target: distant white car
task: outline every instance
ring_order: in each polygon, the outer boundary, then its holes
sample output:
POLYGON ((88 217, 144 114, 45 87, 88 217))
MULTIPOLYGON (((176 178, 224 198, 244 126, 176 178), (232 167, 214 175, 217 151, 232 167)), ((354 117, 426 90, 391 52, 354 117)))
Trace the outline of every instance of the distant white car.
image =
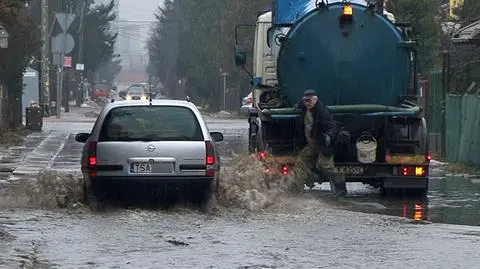
POLYGON ((253 101, 252 98, 252 93, 250 93, 242 99, 242 105, 240 111, 240 113, 244 115, 248 115, 249 111, 249 110, 252 106, 253 101))

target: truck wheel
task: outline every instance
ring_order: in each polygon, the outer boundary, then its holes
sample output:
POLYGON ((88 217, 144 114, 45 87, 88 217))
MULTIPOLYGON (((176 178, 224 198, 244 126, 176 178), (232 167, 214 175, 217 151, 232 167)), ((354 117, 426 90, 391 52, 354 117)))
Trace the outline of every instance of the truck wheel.
POLYGON ((254 154, 257 147, 256 138, 256 128, 253 128, 253 124, 250 124, 249 127, 248 146, 249 154, 254 154))
POLYGON ((345 196, 347 193, 346 183, 345 179, 343 175, 339 175, 334 177, 329 180, 330 183, 330 187, 333 193, 337 196, 345 196))

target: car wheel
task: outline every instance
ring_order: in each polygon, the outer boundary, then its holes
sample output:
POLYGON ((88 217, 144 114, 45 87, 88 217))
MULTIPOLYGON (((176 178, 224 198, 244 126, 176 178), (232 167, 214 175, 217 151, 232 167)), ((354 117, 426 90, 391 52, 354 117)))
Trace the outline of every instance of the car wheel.
POLYGON ((84 179, 84 187, 83 185, 84 193, 84 200, 85 204, 93 211, 96 212, 101 211, 105 209, 105 197, 102 197, 99 192, 95 192, 92 186, 88 186, 86 181, 84 179))
POLYGON ((201 183, 196 183, 194 188, 195 192, 194 197, 194 203, 198 205, 200 207, 202 211, 208 211, 213 198, 214 193, 213 192, 214 189, 213 182, 203 182, 201 183))

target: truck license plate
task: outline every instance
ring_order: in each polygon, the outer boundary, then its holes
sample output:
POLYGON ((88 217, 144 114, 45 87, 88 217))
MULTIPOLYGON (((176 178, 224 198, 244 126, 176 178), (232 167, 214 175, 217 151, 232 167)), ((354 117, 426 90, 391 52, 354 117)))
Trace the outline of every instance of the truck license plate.
POLYGON ((338 168, 338 172, 342 174, 351 175, 363 175, 364 173, 364 167, 360 166, 341 166, 339 167, 338 168))

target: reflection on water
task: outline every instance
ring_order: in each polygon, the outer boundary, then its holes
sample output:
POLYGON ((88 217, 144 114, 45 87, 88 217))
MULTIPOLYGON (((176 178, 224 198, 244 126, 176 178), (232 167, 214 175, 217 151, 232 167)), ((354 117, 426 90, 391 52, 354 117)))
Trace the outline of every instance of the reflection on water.
POLYGON ((403 217, 412 219, 416 221, 429 221, 428 210, 428 204, 426 200, 421 203, 414 203, 413 208, 409 203, 405 202, 402 205, 402 215, 403 217))
POLYGON ((358 189, 354 190, 354 195, 350 195, 345 201, 348 205, 353 206, 353 210, 363 211, 363 212, 384 214, 404 217, 419 221, 425 221, 435 223, 443 223, 465 225, 480 226, 480 193, 480 179, 468 179, 461 177, 447 177, 442 179, 430 179, 430 184, 428 197, 423 199, 401 198, 397 198, 383 197, 379 194, 372 195, 371 189, 358 189))

